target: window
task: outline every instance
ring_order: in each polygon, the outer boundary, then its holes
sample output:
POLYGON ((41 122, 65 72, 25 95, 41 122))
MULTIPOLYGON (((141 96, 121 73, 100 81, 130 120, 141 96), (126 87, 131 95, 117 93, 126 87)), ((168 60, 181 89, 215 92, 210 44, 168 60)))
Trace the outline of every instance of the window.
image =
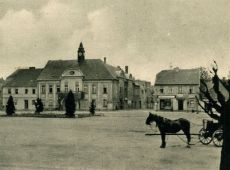
POLYGON ((60 85, 57 85, 57 93, 60 93, 60 85))
POLYGON ((35 105, 35 100, 32 100, 32 105, 35 105))
POLYGON ((18 94, 18 89, 15 89, 15 94, 18 94))
POLYGON ((17 105, 17 100, 14 99, 14 105, 17 105))
POLYGON ((173 93, 172 87, 169 87, 169 93, 173 93))
POLYGON ((92 93, 95 94, 96 94, 96 85, 94 83, 92 86, 92 93))
POLYGON ((103 94, 107 94, 107 87, 103 87, 103 94))
POLYGON ((193 100, 189 100, 188 105, 190 106, 188 107, 194 108, 195 106, 195 101, 193 100))
POLYGON ((8 89, 8 94, 11 94, 11 89, 8 89))
POLYGON ((193 88, 191 86, 189 89, 189 94, 192 94, 193 92, 193 88))
POLYGON ((160 93, 164 93, 164 89, 162 88, 160 88, 160 93))
POLYGON ((68 92, 68 82, 65 82, 65 92, 68 92))
POLYGON ((87 93, 88 93, 88 85, 84 85, 84 92, 87 93))
POLYGON ((45 86, 46 85, 42 85, 41 88, 41 93, 44 94, 46 93, 45 86))
POLYGON ((179 86, 178 89, 178 93, 182 93, 182 86, 179 86))
POLYGON ((49 93, 52 94, 53 92, 53 86, 51 85, 49 85, 49 93))
POLYGON ((53 106, 53 101, 49 101, 49 105, 48 105, 51 109, 53 106))
POLYGON ((25 94, 28 94, 28 89, 25 89, 25 94))
POLYGON ((108 103, 106 99, 103 99, 103 107, 107 107, 108 103))
POLYGON ((33 89, 32 92, 34 95, 36 93, 36 89, 33 89))
POLYGON ((160 102, 160 109, 163 110, 171 110, 172 108, 172 103, 171 99, 161 99, 160 102))
POLYGON ((81 91, 79 89, 79 82, 75 82, 75 91, 77 92, 81 91))

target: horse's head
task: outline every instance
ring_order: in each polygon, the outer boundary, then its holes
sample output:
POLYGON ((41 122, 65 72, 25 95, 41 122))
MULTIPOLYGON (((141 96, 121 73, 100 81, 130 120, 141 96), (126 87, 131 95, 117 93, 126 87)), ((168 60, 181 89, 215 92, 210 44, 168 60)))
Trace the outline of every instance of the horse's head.
POLYGON ((149 116, 147 117, 146 122, 147 125, 152 125, 150 124, 154 121, 156 121, 157 117, 158 116, 149 112, 149 116))

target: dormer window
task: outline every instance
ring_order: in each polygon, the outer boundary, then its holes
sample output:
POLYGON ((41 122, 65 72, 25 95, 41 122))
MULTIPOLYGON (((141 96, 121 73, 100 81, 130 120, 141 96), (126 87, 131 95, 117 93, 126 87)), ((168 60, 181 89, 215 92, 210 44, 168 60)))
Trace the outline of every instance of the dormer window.
POLYGON ((75 72, 74 71, 70 71, 69 73, 70 75, 74 75, 75 72))

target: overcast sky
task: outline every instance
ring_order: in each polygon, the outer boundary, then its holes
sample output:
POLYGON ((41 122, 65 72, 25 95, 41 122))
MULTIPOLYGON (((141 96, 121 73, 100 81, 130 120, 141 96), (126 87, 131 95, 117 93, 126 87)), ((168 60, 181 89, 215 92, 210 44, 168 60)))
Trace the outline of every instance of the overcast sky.
POLYGON ((164 69, 169 69, 170 63, 174 67, 178 66, 181 68, 192 68, 201 66, 210 67, 214 58, 219 64, 221 75, 227 76, 230 69, 230 0, 136 0, 35 0, 0 0, 0 77, 6 77, 19 67, 26 67, 33 66, 43 68, 48 60, 67 59, 77 59, 77 48, 82 40, 86 51, 86 58, 102 58, 107 57, 107 62, 115 66, 119 65, 123 67, 128 64, 130 72, 137 78, 150 81, 153 83, 156 73, 164 69))

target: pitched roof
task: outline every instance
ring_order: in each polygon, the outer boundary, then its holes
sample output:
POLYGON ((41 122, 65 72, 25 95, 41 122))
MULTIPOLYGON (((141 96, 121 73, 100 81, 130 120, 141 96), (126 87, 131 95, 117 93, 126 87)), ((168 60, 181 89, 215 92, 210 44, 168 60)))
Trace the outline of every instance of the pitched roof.
POLYGON ((200 82, 200 70, 198 69, 183 69, 175 68, 177 69, 169 70, 164 70, 160 72, 156 75, 155 85, 186 85, 199 84, 200 82))
POLYGON ((33 67, 32 67, 28 69, 19 69, 17 70, 9 76, 7 78, 4 84, 4 87, 35 87, 37 85, 36 82, 37 78, 41 72, 43 70, 41 69, 36 69, 33 67))
POLYGON ((118 70, 119 72, 120 70, 121 69, 108 64, 105 64, 105 66, 110 73, 114 78, 118 78, 116 77, 120 75, 117 74, 118 70))
POLYGON ((48 62, 38 78, 38 80, 58 80, 60 79, 63 72, 68 69, 79 69, 82 71, 85 80, 97 80, 101 79, 106 80, 116 79, 115 74, 112 69, 109 68, 102 60, 98 59, 87 59, 85 60, 79 64, 77 61, 78 60, 54 60, 48 61, 48 62))

